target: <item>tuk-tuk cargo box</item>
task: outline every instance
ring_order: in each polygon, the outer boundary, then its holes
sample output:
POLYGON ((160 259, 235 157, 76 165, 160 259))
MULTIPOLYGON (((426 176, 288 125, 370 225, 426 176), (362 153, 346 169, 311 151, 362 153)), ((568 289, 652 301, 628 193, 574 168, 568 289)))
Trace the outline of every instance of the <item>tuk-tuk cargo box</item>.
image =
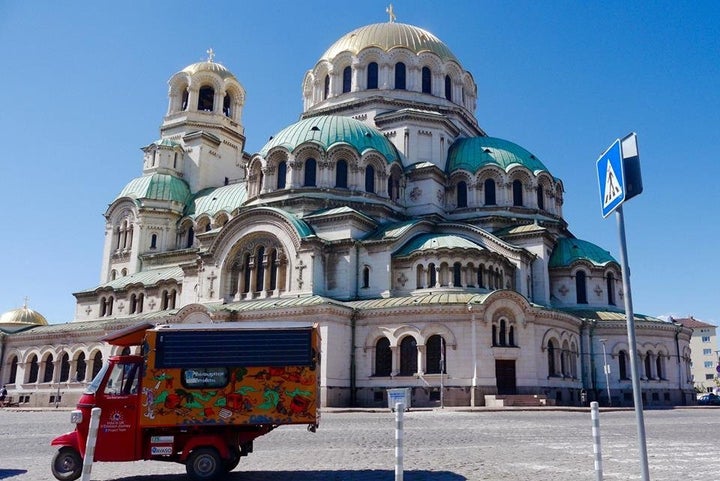
POLYGON ((208 424, 224 425, 273 424, 311 424, 317 422, 319 402, 319 360, 320 340, 317 328, 310 324, 268 322, 264 323, 231 323, 200 325, 163 325, 146 331, 143 343, 144 363, 141 384, 141 427, 151 427, 208 424))

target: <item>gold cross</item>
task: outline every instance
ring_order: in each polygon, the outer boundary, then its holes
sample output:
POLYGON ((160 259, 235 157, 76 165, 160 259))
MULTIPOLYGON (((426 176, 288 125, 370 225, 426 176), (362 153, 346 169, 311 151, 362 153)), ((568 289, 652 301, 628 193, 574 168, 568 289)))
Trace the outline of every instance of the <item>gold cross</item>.
POLYGON ((213 62, 213 57, 214 59, 215 54, 212 48, 209 48, 206 52, 208 55, 208 62, 213 62))
POLYGON ((394 12, 393 6, 394 5, 390 4, 389 5, 386 9, 386 13, 390 14, 389 15, 389 22, 391 23, 395 22, 396 18, 396 16, 394 12))

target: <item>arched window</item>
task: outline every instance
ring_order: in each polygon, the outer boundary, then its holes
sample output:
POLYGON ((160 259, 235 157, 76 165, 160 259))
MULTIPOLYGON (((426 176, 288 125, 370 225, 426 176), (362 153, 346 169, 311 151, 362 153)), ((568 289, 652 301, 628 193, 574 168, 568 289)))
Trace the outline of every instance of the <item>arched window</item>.
POLYGON ((131 350, 129 346, 127 346, 123 348, 120 354, 122 356, 123 356, 131 355, 131 350))
POLYGON ((378 89, 378 65, 375 61, 368 64, 367 71, 367 89, 378 89))
POLYGON ((251 266, 251 256, 248 252, 244 257, 243 268, 243 284, 242 293, 248 293, 250 289, 251 271, 252 273, 251 266))
POLYGON ((136 294, 131 294, 130 299, 129 313, 133 315, 136 311, 137 305, 137 298, 136 294))
POLYGON ((457 185, 457 207, 462 208, 467 207, 467 183, 464 181, 460 181, 457 185))
POLYGON ((498 346, 498 336, 497 338, 498 332, 498 327, 497 325, 493 323, 492 326, 492 346, 498 346))
POLYGON ((426 342, 426 365, 425 372, 429 374, 435 374, 446 373, 446 355, 444 339, 439 335, 432 335, 426 342))
POLYGON ((323 100, 327 99, 329 97, 330 83, 330 76, 326 75, 324 79, 324 81, 323 100))
POLYGON ((477 279, 478 287, 483 288, 485 288, 484 277, 484 273, 485 267, 484 269, 484 264, 480 264, 478 268, 477 275, 477 279))
POLYGON ((212 112, 214 105, 214 89, 209 86, 205 86, 199 89, 198 106, 198 111, 208 111, 212 112))
POLYGON ((48 355, 45 360, 45 366, 43 378, 43 382, 52 382, 54 371, 54 360, 52 355, 48 355))
POLYGON ((84 352, 81 352, 78 356, 76 363, 76 372, 74 380, 81 382, 85 380, 86 374, 86 361, 84 352))
POLYGON ((544 190, 542 185, 538 185, 537 190, 537 205, 539 209, 544 210, 544 190))
POLYGON ((183 92, 182 99, 182 109, 183 111, 187 110, 188 106, 188 103, 189 93, 187 89, 186 88, 183 92))
POLYGON ((390 341, 384 337, 377 341, 375 352, 375 365, 374 376, 390 376, 392 368, 392 352, 390 346, 390 341))
POLYGON ((13 356, 10 361, 10 373, 8 383, 11 384, 15 384, 17 380, 17 376, 18 360, 17 356, 13 356))
POLYGON ((93 362, 92 375, 93 379, 95 378, 100 371, 102 367, 103 362, 102 357, 102 353, 98 351, 93 357, 93 362))
POLYGON ((140 293, 137 297, 136 309, 135 313, 141 313, 143 312, 144 304, 144 293, 140 293))
POLYGON ((658 379, 664 379, 663 358, 661 354, 662 353, 658 353, 655 360, 656 368, 656 374, 658 379))
POLYGON ((369 193, 375 193, 375 174, 374 169, 372 165, 367 165, 365 171, 365 191, 369 193))
POLYGON ((653 379, 652 370, 652 360, 653 354, 649 351, 648 351, 645 356, 644 362, 645 374, 646 379, 653 379))
POLYGON ((456 287, 460 287, 462 284, 462 268, 461 263, 457 262, 453 264, 453 286, 456 287))
POLYGON ((190 248, 193 246, 194 240, 194 230, 192 226, 191 225, 188 229, 187 238, 186 248, 190 248))
POLYGON ((269 261, 270 271, 270 285, 269 287, 271 291, 277 289, 277 278, 278 272, 277 268, 278 258, 277 250, 273 249, 271 253, 269 261))
POLYGON ((432 78, 431 71, 429 67, 423 67, 421 72, 422 86, 422 93, 432 94, 432 78))
POLYGON ((38 381, 39 373, 39 366, 38 359, 36 355, 32 355, 32 356, 29 362, 30 370, 28 380, 29 383, 35 383, 38 381))
POLYGON ((508 331, 508 345, 511 346, 516 346, 515 341, 514 330, 514 326, 510 324, 508 331))
POLYGON ((68 353, 64 353, 61 358, 60 382, 66 382, 69 380, 70 372, 70 366, 69 357, 68 353))
POLYGON ((230 117, 232 116, 232 112, 231 108, 232 104, 232 99, 230 95, 226 93, 223 100, 223 112, 225 116, 230 117))
POLYGON ((485 205, 496 205, 495 181, 492 179, 486 179, 484 182, 484 189, 485 205))
POLYGON ((608 273, 606 280, 606 287, 608 295, 608 305, 616 305, 615 296, 615 281, 613 273, 608 273))
POLYGON ((627 351, 621 350, 618 354, 618 365, 619 379, 624 380, 628 379, 627 366, 627 351))
POLYGON ((548 372, 548 376, 552 377, 556 375, 555 356, 555 348, 554 344, 551 339, 548 343, 547 350, 548 372))
POLYGON ((153 234, 151 235, 151 239, 150 248, 152 249, 156 249, 157 247, 157 234, 153 234))
POLYGON ((336 164, 336 173, 335 186, 338 188, 348 188, 348 165, 346 160, 340 159, 336 164))
POLYGON ((507 325, 505 319, 501 319, 499 325, 499 337, 498 341, 500 346, 506 346, 507 344, 507 325))
POLYGON ((430 263, 428 266, 429 282, 428 287, 431 288, 435 287, 435 286, 437 282, 437 275, 436 268, 434 263, 430 263))
POLYGON ((450 101, 452 101, 452 83, 451 79, 449 75, 445 75, 445 98, 450 101))
POLYGON ((407 336, 401 341, 400 348, 400 376, 411 376, 417 372, 417 344, 415 338, 411 336, 407 336))
POLYGON ((586 273, 583 271, 578 271, 576 274, 576 295, 578 304, 587 304, 588 302, 587 298, 586 281, 586 273))
POLYGON ((277 183, 276 185, 277 189, 285 189, 286 185, 287 164, 286 161, 283 161, 278 164, 278 168, 277 183))
POLYGON ((256 257, 256 292, 264 291, 264 277, 265 271, 264 266, 265 248, 264 246, 260 246, 257 252, 256 257))
POLYGON ((362 287, 365 288, 369 288, 370 278, 370 270, 369 266, 364 266, 363 270, 362 279, 362 287))
POLYGON ((395 64, 395 89, 399 89, 406 90, 406 68, 405 63, 399 62, 395 64))
POLYGON ((513 196, 513 206, 523 206, 523 188, 521 180, 514 180, 512 184, 513 196))
POLYGON ((312 158, 306 160, 304 168, 304 187, 312 187, 316 186, 316 166, 317 168, 316 160, 312 158))
POLYGON ((348 66, 344 68, 343 73, 343 78, 342 91, 343 93, 347 93, 351 91, 352 81, 352 70, 350 66, 348 66))

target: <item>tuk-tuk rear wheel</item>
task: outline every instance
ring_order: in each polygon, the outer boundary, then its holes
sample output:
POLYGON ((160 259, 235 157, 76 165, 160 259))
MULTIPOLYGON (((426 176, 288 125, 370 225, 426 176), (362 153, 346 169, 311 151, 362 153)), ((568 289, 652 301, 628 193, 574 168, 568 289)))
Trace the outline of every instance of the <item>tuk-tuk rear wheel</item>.
POLYGON ((52 474, 53 474, 55 478, 61 481, 72 481, 77 479, 81 476, 83 467, 83 460, 79 453, 72 447, 65 446, 60 448, 53 457, 51 465, 52 474))
POLYGON ((209 481, 217 479, 226 472, 224 463, 217 450, 210 447, 206 447, 193 450, 188 457, 186 464, 186 470, 189 477, 194 481, 209 481))
POLYGON ((240 449, 236 446, 230 448, 230 458, 225 461, 225 471, 229 472, 235 469, 238 465, 240 461, 241 457, 240 449))

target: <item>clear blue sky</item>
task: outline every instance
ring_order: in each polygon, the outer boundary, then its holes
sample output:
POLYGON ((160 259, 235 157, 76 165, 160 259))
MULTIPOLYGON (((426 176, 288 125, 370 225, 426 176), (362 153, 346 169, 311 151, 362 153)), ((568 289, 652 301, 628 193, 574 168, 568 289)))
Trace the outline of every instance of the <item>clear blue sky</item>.
MULTIPOLYGON (((257 152, 271 135, 298 119, 302 109, 301 84, 304 74, 336 39, 359 26, 387 21, 386 1, 191 2, 187 1, 75 2, 0 0, 0 162, 2 215, 0 225, 1 274, 0 313, 22 306, 24 297, 53 324, 73 319, 75 300, 71 293, 98 285, 104 233, 104 211, 128 181, 141 174, 142 147, 156 140, 167 105, 167 79, 185 66, 206 58, 205 49, 214 48, 217 60, 231 70, 248 91, 244 119, 248 152, 257 152)), ((574 235, 608 249, 619 261, 619 241, 615 217, 601 218, 595 161, 614 140, 632 131, 638 132, 645 193, 624 205, 635 312, 657 316, 692 316, 711 323, 720 324, 717 287, 720 189, 720 1, 633 1, 393 1, 398 21, 425 28, 444 40, 478 84, 477 118, 488 134, 518 143, 538 156, 565 187, 564 215, 574 235)))

